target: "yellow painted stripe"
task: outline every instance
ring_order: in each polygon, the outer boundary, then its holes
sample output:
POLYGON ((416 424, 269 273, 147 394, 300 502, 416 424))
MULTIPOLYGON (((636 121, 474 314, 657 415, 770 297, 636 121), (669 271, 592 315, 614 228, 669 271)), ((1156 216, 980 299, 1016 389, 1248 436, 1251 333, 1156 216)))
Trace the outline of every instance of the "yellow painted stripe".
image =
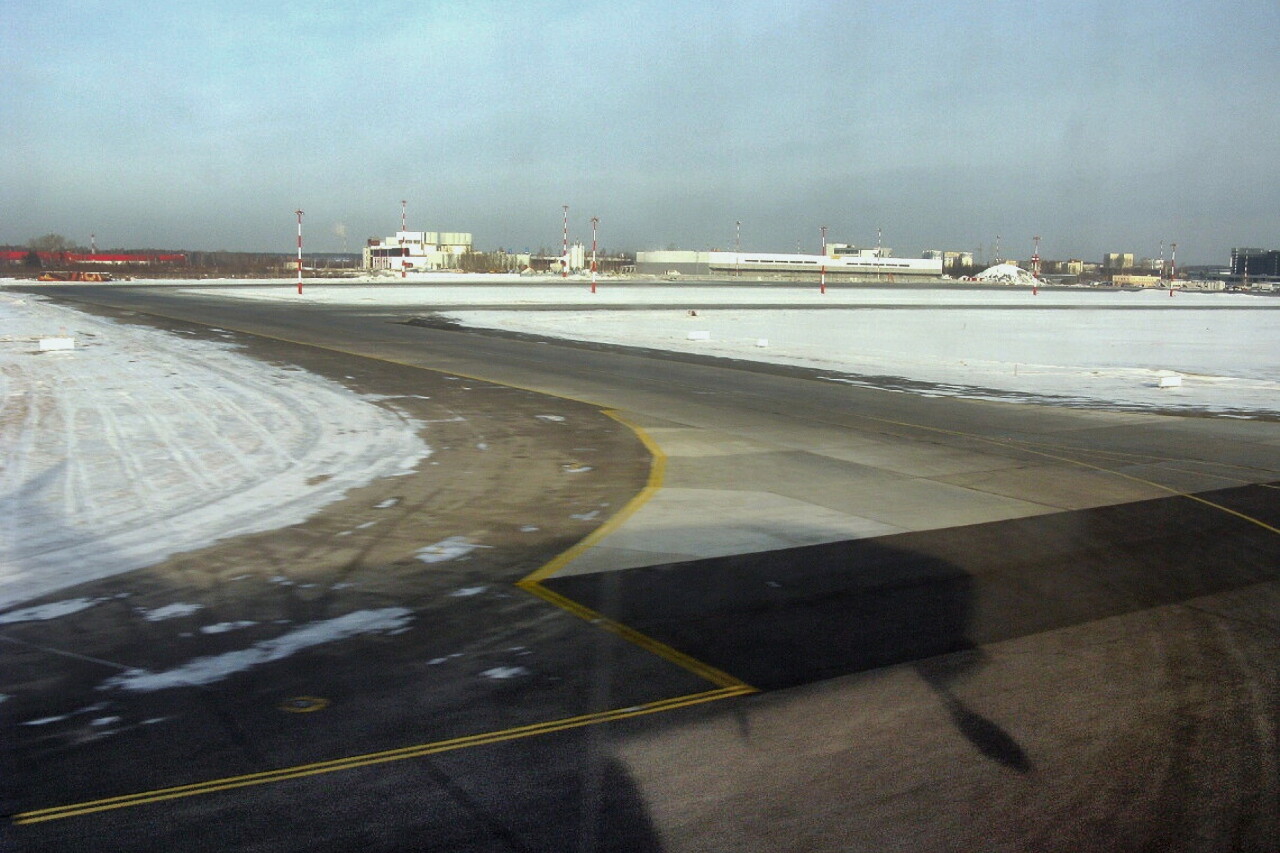
POLYGON ((739 679, 621 623, 611 619, 575 601, 548 589, 535 581, 526 580, 519 581, 516 585, 590 623, 691 672, 723 688, 755 692, 754 688, 739 679))
POLYGON ((652 460, 646 486, 617 513, 582 540, 518 582, 517 586, 570 613, 641 648, 683 668, 723 688, 753 692, 754 688, 737 678, 598 612, 542 585, 541 581, 557 573, 573 560, 611 534, 657 493, 664 480, 667 456, 644 429, 615 410, 603 410, 605 414, 632 430, 649 452, 652 460))
POLYGON ((645 431, 615 410, 601 410, 604 414, 630 429, 648 450, 651 460, 649 473, 646 484, 625 506, 585 538, 522 580, 521 584, 540 581, 557 573, 573 560, 614 532, 657 493, 664 479, 667 459, 665 454, 645 431))
POLYGON ((751 693, 751 688, 728 687, 716 690, 670 698, 628 707, 406 747, 267 771, 223 778, 19 813, 12 819, 15 824, 26 825, 118 809, 266 784, 415 758, 449 751, 519 739, 662 712, 751 693))

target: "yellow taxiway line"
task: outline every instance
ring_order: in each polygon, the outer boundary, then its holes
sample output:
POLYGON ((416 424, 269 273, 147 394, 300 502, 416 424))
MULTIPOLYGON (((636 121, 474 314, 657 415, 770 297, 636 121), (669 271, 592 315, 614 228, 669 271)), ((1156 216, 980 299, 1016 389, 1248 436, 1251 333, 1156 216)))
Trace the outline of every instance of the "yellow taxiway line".
POLYGON ((467 736, 330 760, 164 788, 18 813, 12 818, 15 824, 26 825, 106 811, 260 785, 270 784, 322 774, 355 769, 467 748, 536 736, 672 710, 752 692, 751 688, 728 687, 706 692, 674 697, 638 705, 467 736))

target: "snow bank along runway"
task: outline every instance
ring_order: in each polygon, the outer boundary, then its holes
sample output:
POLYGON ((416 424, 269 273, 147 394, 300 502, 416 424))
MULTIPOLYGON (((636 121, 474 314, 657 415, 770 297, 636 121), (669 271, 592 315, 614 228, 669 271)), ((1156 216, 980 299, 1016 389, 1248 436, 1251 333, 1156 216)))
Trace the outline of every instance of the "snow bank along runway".
POLYGON ((28 297, 0 293, 0 371, 0 444, 4 453, 0 481, 0 608, 78 583, 154 564, 172 553, 200 547, 224 537, 274 529, 299 522, 353 488, 377 478, 411 471, 430 454, 417 425, 388 406, 359 396, 330 381, 299 370, 265 364, 237 353, 233 347, 98 318, 28 297), (74 349, 40 352, 39 338, 73 337, 74 349))

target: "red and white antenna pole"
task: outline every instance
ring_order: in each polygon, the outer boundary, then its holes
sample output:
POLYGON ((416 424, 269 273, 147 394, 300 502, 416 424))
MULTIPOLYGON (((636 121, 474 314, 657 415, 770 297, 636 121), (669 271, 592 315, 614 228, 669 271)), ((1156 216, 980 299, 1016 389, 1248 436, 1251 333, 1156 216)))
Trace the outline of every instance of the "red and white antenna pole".
POLYGON ((1034 280, 1033 285, 1033 295, 1038 295, 1038 283, 1040 279, 1040 267, 1039 244, 1041 238, 1038 235, 1033 238, 1035 242, 1032 259, 1032 272, 1034 280))
POLYGON ((820 226, 821 238, 821 248, 822 260, 820 263, 820 293, 826 294, 826 274, 827 236, 828 226, 820 226))
POLYGON ((407 278, 407 259, 405 253, 405 243, 406 237, 404 236, 407 231, 407 201, 402 199, 402 210, 401 233, 399 240, 399 246, 401 261, 401 268, 402 278, 407 278))
POLYGON ((300 209, 295 211, 297 219, 297 293, 302 295, 303 291, 302 231, 302 220, 305 213, 300 209))
POLYGON ((563 213, 563 234, 561 264, 562 266, 562 278, 567 278, 569 256, 568 241, 568 205, 562 205, 563 213))
POLYGON ((91 234, 91 255, 96 255, 97 251, 96 242, 96 234, 91 234))
POLYGON ((591 217, 592 232, 591 285, 591 292, 596 294, 597 290, 596 276, 597 278, 597 241, 598 217, 591 217))
POLYGON ((1174 294, 1174 283, 1176 279, 1176 253, 1177 243, 1173 242, 1171 245, 1172 252, 1170 266, 1170 285, 1169 294, 1172 298, 1174 294))

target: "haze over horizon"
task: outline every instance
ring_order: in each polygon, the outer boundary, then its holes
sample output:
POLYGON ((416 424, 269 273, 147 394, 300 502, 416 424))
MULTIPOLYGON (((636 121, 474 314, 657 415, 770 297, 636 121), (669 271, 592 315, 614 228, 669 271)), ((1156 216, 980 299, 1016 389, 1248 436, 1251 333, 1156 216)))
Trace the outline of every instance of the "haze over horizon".
POLYGON ((552 0, 343 4, 226 2, 191 6, 136 1, 121 8, 87 0, 13 0, 1 40, 6 84, 0 92, 0 243, 19 244, 50 231, 101 246, 290 252, 301 206, 310 252, 352 250, 400 228, 400 199, 407 199, 410 230, 471 231, 478 249, 560 247, 562 203, 570 206, 570 238, 590 243, 589 217, 600 217, 600 246, 615 250, 732 248, 739 220, 744 251, 816 251, 822 224, 833 241, 874 245, 878 227, 899 256, 930 248, 976 251, 990 259, 996 234, 1004 257, 1027 257, 1038 233, 1043 257, 1097 259, 1110 250, 1151 257, 1176 240, 1180 264, 1224 263, 1231 247, 1280 245, 1279 98, 1280 7, 1271 0, 1157 2, 788 2, 745 0, 736 4, 556 2, 552 0))

